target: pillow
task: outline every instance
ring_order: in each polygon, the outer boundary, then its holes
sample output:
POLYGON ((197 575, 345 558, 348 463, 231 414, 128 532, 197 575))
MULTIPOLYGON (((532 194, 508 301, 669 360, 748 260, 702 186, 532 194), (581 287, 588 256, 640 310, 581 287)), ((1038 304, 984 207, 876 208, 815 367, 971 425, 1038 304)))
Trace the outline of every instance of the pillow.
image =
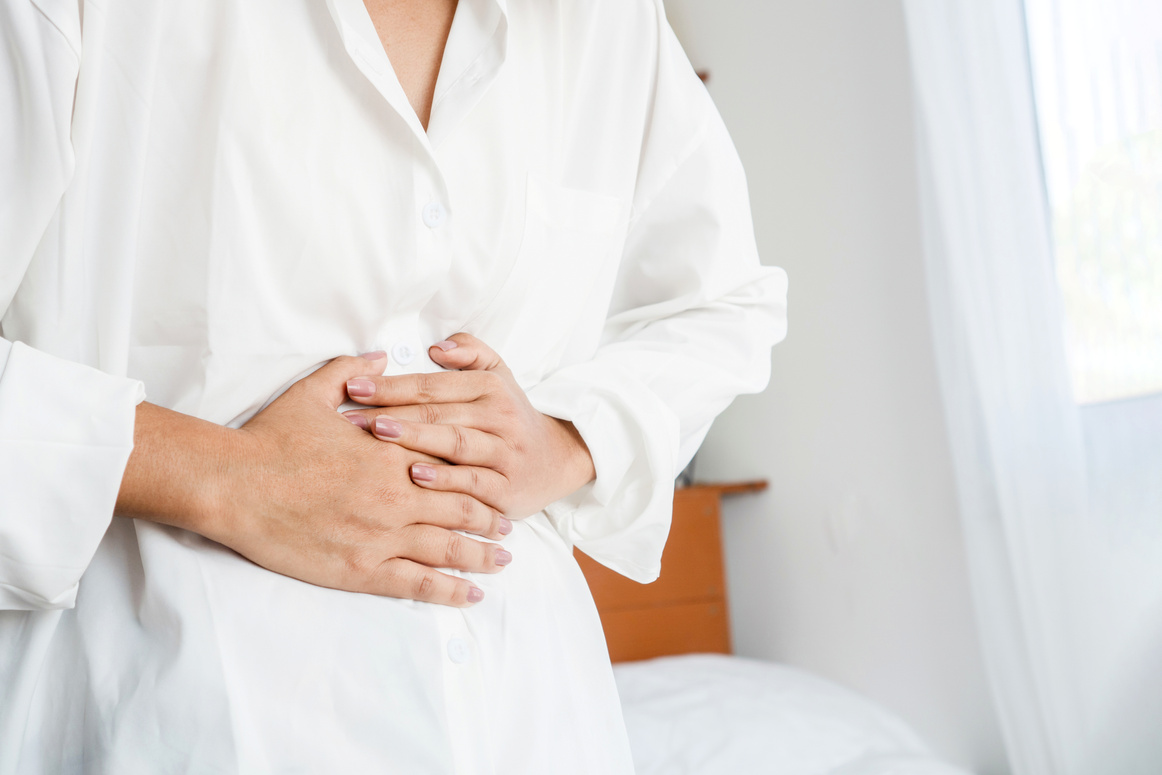
POLYGON ((966 772, 933 759, 920 739, 904 722, 862 697, 807 673, 784 666, 731 656, 698 654, 614 665, 637 775, 962 775, 966 772))

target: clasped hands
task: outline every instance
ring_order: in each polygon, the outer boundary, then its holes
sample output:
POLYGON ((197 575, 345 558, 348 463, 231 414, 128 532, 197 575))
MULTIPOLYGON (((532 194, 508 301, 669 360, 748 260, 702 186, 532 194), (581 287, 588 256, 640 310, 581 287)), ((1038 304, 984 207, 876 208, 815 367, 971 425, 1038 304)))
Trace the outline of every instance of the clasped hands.
POLYGON ((386 356, 383 352, 337 358, 296 384, 239 430, 244 440, 235 457, 247 461, 249 488, 229 490, 238 526, 218 535, 202 532, 268 569, 322 586, 459 606, 477 603, 484 593, 468 581, 434 570, 440 567, 479 572, 497 572, 513 558, 497 544, 466 537, 456 530, 499 541, 512 530, 511 520, 527 517, 592 480, 595 474, 589 451, 573 425, 537 412, 499 355, 475 337, 460 333, 430 348, 430 357, 447 372, 380 377, 386 356), (334 410, 348 398, 367 407, 339 414, 334 410))
POLYGON ((352 401, 373 407, 344 413, 348 420, 382 440, 447 462, 443 464, 416 462, 409 467, 413 483, 430 490, 468 495, 509 518, 525 518, 590 481, 594 475, 592 460, 573 425, 537 412, 505 364, 493 350, 471 335, 459 334, 430 348, 433 361, 451 371, 390 377, 361 377, 347 381, 347 392, 352 401))

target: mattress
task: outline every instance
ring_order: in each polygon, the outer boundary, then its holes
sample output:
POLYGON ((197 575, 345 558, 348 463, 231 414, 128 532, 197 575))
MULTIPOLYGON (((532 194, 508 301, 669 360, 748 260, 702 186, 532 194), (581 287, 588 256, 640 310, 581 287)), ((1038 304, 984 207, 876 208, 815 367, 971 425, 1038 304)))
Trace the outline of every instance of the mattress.
POLYGON ((646 775, 968 775, 965 771, 934 758, 913 730, 891 713, 854 693, 797 669, 726 655, 695 654, 619 664, 614 667, 637 774, 646 775))

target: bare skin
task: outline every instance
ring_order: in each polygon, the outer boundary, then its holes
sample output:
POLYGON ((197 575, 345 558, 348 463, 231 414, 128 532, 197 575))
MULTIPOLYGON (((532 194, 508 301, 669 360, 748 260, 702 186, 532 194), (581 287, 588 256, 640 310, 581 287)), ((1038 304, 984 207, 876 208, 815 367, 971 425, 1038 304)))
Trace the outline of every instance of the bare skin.
MULTIPOLYGON (((458 606, 477 603, 484 594, 468 581, 437 572, 434 567, 497 573, 512 557, 500 547, 460 536, 455 529, 498 540, 513 528, 502 512, 525 516, 593 479, 593 463, 573 425, 535 412, 498 357, 482 343, 458 334, 463 351, 432 349, 434 360, 447 368, 478 372, 472 400, 448 403, 448 397, 463 396, 466 372, 452 371, 424 378, 432 393, 417 394, 408 380, 360 403, 403 403, 388 410, 401 419, 457 426, 501 443, 473 444, 470 456, 452 451, 442 461, 423 452, 443 447, 435 439, 441 428, 422 429, 413 421, 399 439, 362 433, 334 410, 346 399, 349 381, 383 373, 384 355, 338 358, 298 383, 238 431, 145 403, 137 408, 134 447, 120 489, 115 513, 187 529, 215 540, 268 569, 321 586, 458 606), (461 468, 443 461, 471 463, 461 468)), ((455 8, 455 0, 366 0, 366 5, 407 97, 425 129, 429 121, 436 79, 455 8)))
POLYGON ((456 8, 456 0, 428 0, 422 3, 411 0, 365 0, 365 5, 399 81, 422 126, 427 130, 435 87, 445 46, 456 8))
POLYGON ((466 495, 427 492, 409 481, 409 466, 434 459, 380 443, 354 428, 335 411, 344 400, 347 380, 385 366, 384 355, 370 360, 352 357, 338 358, 296 384, 238 431, 147 404, 138 406, 134 448, 123 479, 117 505, 117 515, 142 518, 187 529, 213 539, 271 570, 321 586, 461 606, 477 603, 483 594, 468 581, 434 571, 435 566, 480 572, 498 572, 512 557, 498 545, 467 538, 452 531, 463 530, 498 540, 512 528, 499 512, 466 495))
POLYGON ((410 467, 413 482, 429 490, 470 495, 511 518, 521 520, 595 479, 594 465, 586 445, 572 423, 544 415, 534 408, 501 357, 481 340, 461 332, 430 348, 430 357, 445 368, 458 371, 390 377, 367 376, 347 382, 350 399, 374 408, 346 412, 347 419, 384 441, 435 457, 436 461, 418 461, 410 467))

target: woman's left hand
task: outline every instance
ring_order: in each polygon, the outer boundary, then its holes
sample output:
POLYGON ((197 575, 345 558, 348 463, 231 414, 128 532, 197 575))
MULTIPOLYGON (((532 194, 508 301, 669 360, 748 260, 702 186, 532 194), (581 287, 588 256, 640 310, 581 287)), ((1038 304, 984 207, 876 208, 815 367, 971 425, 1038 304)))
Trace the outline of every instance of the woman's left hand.
POLYGON ((572 423, 544 415, 534 408, 506 365, 493 350, 470 334, 459 333, 429 349, 432 360, 451 371, 388 377, 368 376, 350 380, 347 385, 350 400, 373 407, 344 413, 350 421, 386 441, 448 461, 455 465, 413 464, 410 478, 418 485, 429 489, 467 494, 513 518, 526 518, 591 481, 596 474, 588 449, 572 423))

